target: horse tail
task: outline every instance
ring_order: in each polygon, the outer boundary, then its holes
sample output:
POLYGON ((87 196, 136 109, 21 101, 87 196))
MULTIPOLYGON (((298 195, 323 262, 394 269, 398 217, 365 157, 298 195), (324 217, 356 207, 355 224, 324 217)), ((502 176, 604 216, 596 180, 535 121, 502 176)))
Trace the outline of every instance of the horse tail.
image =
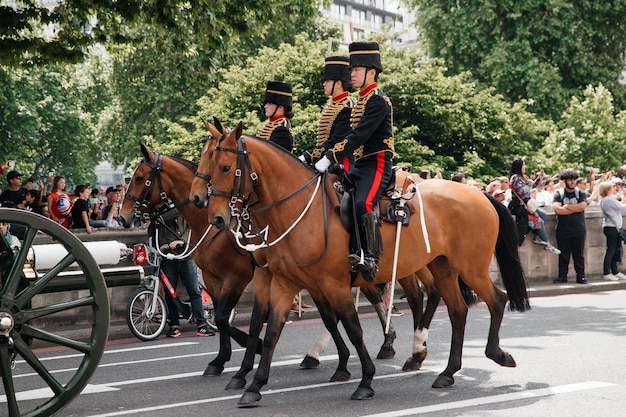
POLYGON ((525 277, 519 257, 518 246, 518 234, 516 225, 507 207, 489 194, 485 194, 497 212, 499 219, 499 231, 495 249, 496 258, 501 274, 503 283, 509 298, 509 310, 522 312, 530 309, 530 305, 526 285, 525 277))
POLYGON ((461 276, 459 276, 458 279, 459 288, 463 299, 468 306, 476 305, 480 300, 477 296, 475 292, 464 282, 461 276))

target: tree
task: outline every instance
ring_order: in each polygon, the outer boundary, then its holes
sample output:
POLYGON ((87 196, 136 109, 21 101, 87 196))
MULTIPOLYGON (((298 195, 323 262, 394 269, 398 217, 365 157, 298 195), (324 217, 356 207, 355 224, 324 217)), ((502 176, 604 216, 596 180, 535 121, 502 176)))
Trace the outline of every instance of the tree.
POLYGON ((626 163, 626 150, 623 145, 626 137, 626 111, 621 111, 616 115, 613 105, 611 93, 602 85, 595 87, 589 85, 584 92, 584 97, 582 101, 575 97, 571 100, 570 104, 557 128, 552 131, 545 141, 544 145, 536 157, 539 164, 556 173, 566 167, 573 167, 583 171, 585 167, 596 167, 603 171, 611 170, 619 171, 621 166, 626 163))
MULTIPOLYGON (((425 167, 444 170, 447 176, 461 169, 471 176, 485 179, 508 172, 511 154, 527 154, 538 148, 549 131, 550 123, 537 121, 534 115, 526 110, 526 103, 511 105, 489 90, 478 90, 467 74, 450 77, 445 75, 445 69, 438 60, 430 60, 414 50, 387 48, 381 39, 384 70, 380 77, 381 86, 390 98, 393 105, 397 157, 394 162, 411 164, 414 169, 425 167)), ((184 119, 185 125, 178 123, 168 123, 168 141, 160 149, 165 152, 198 158, 206 137, 206 131, 199 118, 212 121, 214 115, 224 124, 232 126, 242 120, 245 133, 255 134, 263 124, 264 116, 261 110, 262 93, 270 73, 271 64, 275 65, 276 80, 293 82, 295 116, 292 121, 296 140, 295 153, 301 152, 315 143, 317 126, 321 110, 327 101, 320 84, 327 42, 310 40, 303 35, 298 37, 295 45, 282 44, 278 49, 262 48, 256 57, 249 57, 243 66, 233 65, 220 71, 219 83, 198 100, 199 114, 184 119), (194 129, 186 130, 186 125, 193 125, 194 129)))
POLYGON ((626 87, 618 82, 624 67, 624 52, 626 48, 626 0, 607 2, 596 2, 584 0, 534 0, 518 1, 484 0, 477 2, 451 2, 447 0, 406 0, 417 9, 416 19, 425 36, 428 51, 432 56, 443 58, 452 75, 467 71, 484 85, 493 87, 511 102, 527 99, 530 105, 529 109, 541 116, 556 120, 564 110, 571 96, 579 96, 588 84, 603 84, 614 94, 617 110, 626 109, 626 87))
POLYGON ((93 168, 100 159, 101 151, 99 143, 94 140, 92 120, 83 107, 88 101, 85 97, 96 97, 99 83, 82 76, 71 67, 59 67, 50 66, 9 72, 0 69, 0 108, 2 112, 0 127, 0 154, 16 161, 18 170, 22 173, 33 176, 37 179, 45 179, 49 170, 66 177, 69 183, 95 182, 93 168))
POLYGON ((179 0, 157 1, 129 0, 124 1, 108 0, 67 0, 60 2, 53 9, 39 1, 16 1, 19 7, 0 6, 0 65, 28 66, 59 62, 74 63, 84 60, 86 47, 96 44, 123 43, 141 41, 145 32, 133 30, 135 24, 152 26, 168 36, 180 50, 200 49, 208 52, 213 59, 220 59, 228 54, 232 45, 241 36, 265 36, 275 22, 277 27, 294 28, 290 23, 302 22, 318 13, 318 0, 284 0, 277 8, 273 0, 179 0))

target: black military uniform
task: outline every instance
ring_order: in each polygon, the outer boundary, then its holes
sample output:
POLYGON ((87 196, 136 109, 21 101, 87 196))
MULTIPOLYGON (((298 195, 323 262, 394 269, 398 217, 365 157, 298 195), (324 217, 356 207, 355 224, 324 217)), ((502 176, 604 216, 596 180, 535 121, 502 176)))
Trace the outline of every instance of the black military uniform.
MULTIPOLYGON (((379 253, 382 249, 382 240, 380 236, 377 214, 374 209, 392 175, 392 159, 394 151, 394 143, 392 125, 392 106, 390 101, 375 81, 366 85, 366 79, 360 85, 354 81, 355 87, 360 88, 358 99, 351 113, 351 123, 352 131, 342 140, 336 143, 325 155, 334 164, 340 163, 346 156, 355 155, 355 164, 349 173, 356 185, 354 202, 361 233, 362 246, 366 249, 350 256, 349 260, 355 270, 360 270, 365 280, 374 281, 376 276, 379 253)), ((357 67, 374 68, 378 74, 383 70, 380 56, 379 45, 375 42, 354 42, 349 46, 350 56, 350 68, 357 67)))
MULTIPOLYGON (((258 133, 257 136, 277 144, 292 153, 294 143, 294 139, 289 118, 283 114, 276 116, 271 116, 270 118, 258 133)), ((282 82, 269 81, 264 92, 264 103, 272 103, 285 108, 285 113, 291 112, 292 106, 292 85, 288 83, 282 82)))
MULTIPOLYGON (((331 94, 331 101, 322 111, 317 130, 317 139, 315 148, 305 152, 303 156, 306 162, 310 164, 315 164, 330 149, 332 149, 337 142, 344 139, 351 132, 350 117, 354 102, 350 96, 349 91, 344 91, 334 96, 334 90, 331 94)), ((350 85, 349 57, 334 56, 325 58, 325 69, 323 77, 323 81, 329 80, 340 81, 345 85, 350 85)), ((347 173, 349 171, 354 159, 353 155, 346 155, 341 162, 347 173)))

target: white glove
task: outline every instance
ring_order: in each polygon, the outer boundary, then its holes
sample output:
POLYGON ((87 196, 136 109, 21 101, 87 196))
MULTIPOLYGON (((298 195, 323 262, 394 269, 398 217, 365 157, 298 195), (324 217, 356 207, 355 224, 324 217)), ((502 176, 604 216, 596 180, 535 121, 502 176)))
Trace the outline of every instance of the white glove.
POLYGON ((306 161, 304 155, 300 155, 298 158, 299 160, 305 163, 306 163, 306 161))
POLYGON ((330 166, 332 161, 325 156, 324 157, 320 159, 316 164, 315 162, 315 168, 318 172, 322 173, 326 171, 330 166))

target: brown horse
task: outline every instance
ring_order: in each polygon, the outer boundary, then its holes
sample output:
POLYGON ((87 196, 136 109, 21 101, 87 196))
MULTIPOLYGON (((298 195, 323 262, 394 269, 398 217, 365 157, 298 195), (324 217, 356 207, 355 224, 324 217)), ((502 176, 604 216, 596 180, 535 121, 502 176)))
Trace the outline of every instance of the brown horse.
POLYGON ((143 158, 133 174, 120 213, 126 225, 138 210, 150 215, 168 210, 173 206, 177 208, 190 227, 191 233, 190 248, 197 247, 192 255, 196 263, 202 270, 204 282, 213 298, 216 311, 215 320, 219 330, 220 348, 216 358, 207 365, 204 375, 219 375, 232 354, 231 337, 242 346, 247 346, 248 338, 246 333, 229 324, 229 315, 252 278, 254 267, 252 259, 245 251, 235 249, 231 233, 224 233, 214 228, 206 233, 209 226, 206 210, 200 210, 188 202, 188 191, 198 166, 194 162, 150 151, 144 144, 140 145, 143 158))
MULTIPOLYGON (((208 213, 210 221, 224 231, 232 227, 241 245, 244 236, 254 234, 264 242, 268 264, 272 274, 269 299, 270 311, 261 360, 253 381, 240 400, 239 404, 252 405, 261 400, 260 388, 267 383, 272 355, 290 308, 292 297, 302 288, 307 288, 323 314, 324 323, 332 335, 336 330, 337 322, 329 317, 341 320, 351 341, 357 350, 362 366, 362 380, 351 398, 356 399, 370 398, 375 394, 370 384, 376 371, 362 339, 362 330, 350 295, 349 234, 345 231, 337 214, 328 209, 328 199, 320 185, 321 177, 291 154, 281 150, 268 141, 242 136, 241 122, 233 131, 222 136, 213 151, 202 156, 210 159, 208 175, 211 179, 208 213)), ((460 369, 467 308, 458 287, 459 276, 487 305, 492 316, 485 355, 502 366, 515 366, 514 358, 499 347, 499 331, 508 298, 512 310, 525 311, 529 306, 524 277, 518 255, 514 222, 505 207, 492 198, 461 184, 442 180, 429 180, 419 184, 417 196, 407 203, 413 215, 410 224, 402 229, 397 270, 397 276, 406 276, 427 266, 433 274, 437 288, 447 305, 452 325, 453 335, 448 365, 433 383, 434 387, 452 386, 454 373, 460 369), (495 249, 496 255, 507 294, 496 287, 489 277, 488 269, 495 249)), ((388 281, 391 274, 396 225, 383 224, 381 230, 386 251, 381 257, 377 282, 388 281)), ((426 336, 424 332, 416 332, 414 349, 419 350, 426 336)), ((353 285, 366 285, 359 275, 353 285)))
MULTIPOLYGON (((440 299, 439 295, 434 285, 431 273, 425 268, 398 281, 404 290, 413 315, 414 330, 418 329, 423 330, 428 328, 440 299), (423 283, 428 293, 428 303, 423 315, 423 296, 417 278, 423 283)), ((269 295, 271 276, 265 272, 261 274, 255 273, 255 309, 250 329, 250 342, 240 370, 235 374, 227 386, 228 389, 245 387, 245 375, 254 368, 254 356, 250 352, 255 350, 258 336, 262 330, 260 319, 266 317, 269 307, 269 295)), ((203 148, 200 162, 190 192, 190 198, 198 208, 206 208, 208 194, 209 178, 204 172, 208 169, 207 165, 219 137, 226 131, 216 119, 216 127, 205 122, 207 128, 212 135, 203 148)), ((340 338, 339 334, 332 335, 328 333, 322 333, 300 365, 305 368, 315 368, 319 365, 318 357, 326 347, 330 336, 334 338, 340 338)), ((383 327, 386 327, 386 311, 381 299, 379 289, 375 286, 369 285, 360 289, 369 301, 374 306, 383 327)), ((378 359, 392 358, 395 354, 393 342, 397 336, 392 324, 385 335, 385 339, 377 356, 378 359)), ((420 368, 427 352, 425 340, 419 350, 407 360, 403 368, 405 370, 416 370, 420 368)), ((340 354, 339 366, 330 381, 346 380, 351 376, 346 367, 349 354, 346 347, 343 355, 340 354)), ((260 264, 266 263, 263 251, 258 251, 256 255, 260 264)), ((335 342, 343 345, 343 341, 335 342)), ((468 302, 472 301, 467 297, 468 302)))
MULTIPOLYGON (((222 233, 216 230, 207 230, 210 226, 205 209, 198 208, 189 203, 187 196, 197 168, 196 164, 183 159, 150 151, 145 145, 140 144, 143 159, 134 172, 120 214, 127 224, 136 211, 141 211, 149 215, 168 209, 175 206, 190 226, 191 236, 190 248, 197 246, 193 253, 194 259, 203 272, 203 279, 213 297, 216 307, 216 323, 220 331, 220 349, 216 358, 207 365, 204 375, 218 375, 223 371, 225 362, 230 360, 232 350, 230 342, 230 337, 243 346, 248 346, 248 335, 228 323, 228 315, 253 277, 253 271, 259 281, 269 280, 269 271, 265 268, 254 268, 251 257, 244 250, 236 249, 230 233, 222 233), (198 241, 206 233, 199 245, 198 241)), ((421 316, 422 304, 422 293, 415 278, 403 281, 409 304, 414 306, 414 318, 417 322, 421 316)), ((255 329, 254 338, 244 363, 253 362, 255 352, 260 353, 261 345, 256 342, 262 328, 265 313, 255 307, 253 312, 251 328, 255 329)), ((367 298, 375 307, 384 326, 384 307, 377 287, 363 289, 367 298)), ((392 358, 395 354, 393 343, 396 337, 395 330, 391 327, 378 354, 378 358, 392 358)), ((316 343, 301 365, 307 368, 317 367, 317 357, 326 346, 323 341, 316 343)), ((228 389, 244 387, 246 371, 239 371, 227 385, 228 389)), ((345 365, 341 364, 335 374, 334 380, 346 379, 350 376, 345 365)))

